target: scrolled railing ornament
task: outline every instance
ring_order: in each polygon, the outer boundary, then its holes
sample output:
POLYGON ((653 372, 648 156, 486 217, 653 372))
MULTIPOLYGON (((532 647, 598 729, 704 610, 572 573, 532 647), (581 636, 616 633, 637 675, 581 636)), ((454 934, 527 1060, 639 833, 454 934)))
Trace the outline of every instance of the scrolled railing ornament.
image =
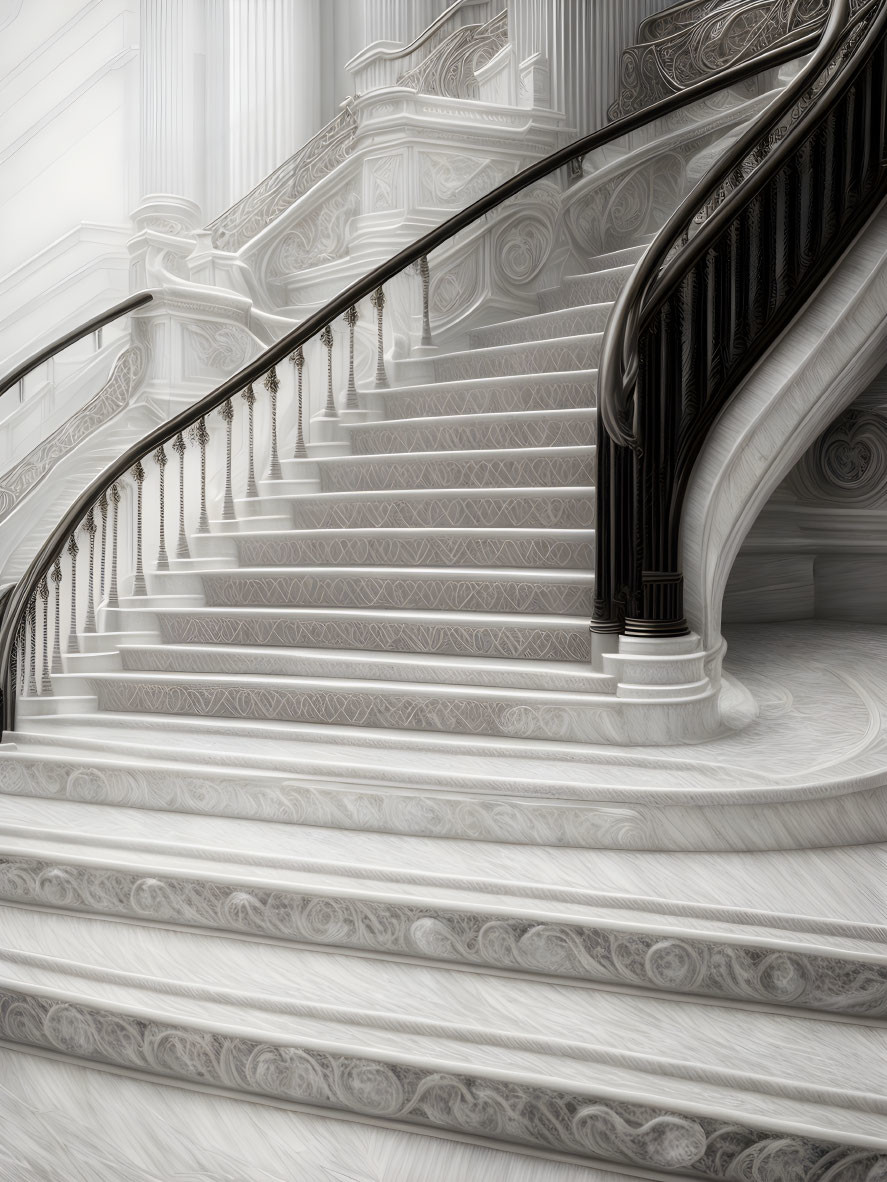
MULTIPOLYGON (((693 5, 686 10, 687 19, 659 38, 641 41, 625 50, 622 59, 619 95, 609 109, 609 118, 615 119, 643 109, 667 95, 678 92, 733 65, 750 60, 777 45, 790 44, 823 27, 829 10, 829 0, 735 0, 726 3, 693 5)), ((646 24, 647 31, 670 28, 665 24, 668 14, 662 14, 658 24, 646 24)))

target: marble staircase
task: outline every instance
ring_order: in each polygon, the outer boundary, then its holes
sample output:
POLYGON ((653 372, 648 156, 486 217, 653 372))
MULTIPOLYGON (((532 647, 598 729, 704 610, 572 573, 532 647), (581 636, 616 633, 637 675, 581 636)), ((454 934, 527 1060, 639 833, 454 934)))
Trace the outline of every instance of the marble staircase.
POLYGON ((591 667, 588 627, 592 601, 596 367, 607 313, 645 245, 591 258, 521 317, 475 328, 461 346, 390 362, 391 385, 362 395, 367 413, 341 425, 345 442, 327 441, 233 501, 233 517, 212 502, 212 532, 188 531, 189 555, 148 571, 145 594, 127 580, 51 676, 52 693, 21 692, 15 728, 0 746, 0 1110, 21 1129, 8 1176, 41 1159, 40 1142, 67 1139, 95 1182, 181 1176, 276 1180, 296 1158, 305 1182, 491 1178, 587 1182, 672 1178, 756 1182, 881 1182, 887 1173, 887 937, 881 888, 887 853, 887 630, 814 624, 736 629, 723 686, 715 693, 694 637, 653 662, 618 651, 591 667), (126 1148, 83 1143, 97 1112, 117 1115, 126 1148), (688 716, 701 734, 679 732, 688 716))

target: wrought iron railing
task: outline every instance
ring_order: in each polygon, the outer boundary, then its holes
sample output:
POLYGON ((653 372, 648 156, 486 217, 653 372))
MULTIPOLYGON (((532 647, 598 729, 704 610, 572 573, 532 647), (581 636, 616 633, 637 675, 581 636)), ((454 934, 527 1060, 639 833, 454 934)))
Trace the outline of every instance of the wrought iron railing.
POLYGON ((728 66, 751 60, 763 51, 791 42, 823 26, 829 11, 829 0, 695 0, 685 5, 668 9, 642 23, 639 29, 640 41, 625 50, 622 56, 620 94, 609 110, 610 118, 616 118, 641 109, 706 77, 716 76, 728 66))
MULTIPOLYGON (((819 38, 812 36, 739 65, 580 139, 520 172, 453 216, 352 285, 186 411, 155 429, 111 464, 77 499, 53 530, 10 597, 0 628, 0 677, 4 731, 14 726, 16 693, 52 694, 52 673, 62 668, 62 642, 68 654, 79 652, 80 638, 96 631, 96 602, 109 612, 118 607, 124 578, 136 605, 147 590, 145 571, 149 558, 160 573, 171 567, 166 536, 167 495, 172 491, 176 558, 189 556, 188 514, 194 522, 192 541, 212 529, 207 504, 208 446, 214 436, 222 445, 221 529, 234 514, 233 435, 236 418, 242 433, 247 492, 255 486, 256 386, 261 383, 268 397, 264 415, 269 476, 281 471, 278 438, 279 365, 288 357, 293 364, 297 404, 295 458, 304 455, 302 377, 309 348, 324 358, 328 414, 337 414, 333 389, 333 354, 337 340, 348 342, 349 379, 353 373, 353 328, 356 316, 371 317, 376 329, 375 387, 384 388, 388 382, 382 345, 387 285, 410 267, 421 284, 423 343, 430 337, 428 257, 433 250, 537 182, 619 138, 718 91, 776 67, 814 48, 819 38), (146 557, 145 488, 149 477, 157 493, 156 514, 150 515, 152 555, 146 557), (131 518, 132 564, 127 568, 121 549, 122 513, 131 518), (349 332, 332 327, 343 317, 349 332), (193 479, 194 496, 185 493, 193 479)), ((612 499, 605 488, 598 515, 611 512, 612 499)), ((769 108, 786 117, 786 101, 777 100, 769 108)), ((627 542, 608 531, 614 550, 627 542)), ((346 405, 353 405, 353 381, 349 380, 346 405)), ((718 192, 724 179, 718 174, 712 192, 718 192)), ((847 0, 835 0, 841 12, 847 0)))
POLYGON ((719 166, 720 181, 698 186, 672 215, 617 299, 605 332, 599 374, 596 582, 593 631, 649 636, 686 634, 679 546, 682 506, 690 474, 712 424, 748 372, 811 295, 887 191, 887 2, 858 3, 851 19, 849 0, 836 0, 818 52, 778 102, 740 138, 719 166))

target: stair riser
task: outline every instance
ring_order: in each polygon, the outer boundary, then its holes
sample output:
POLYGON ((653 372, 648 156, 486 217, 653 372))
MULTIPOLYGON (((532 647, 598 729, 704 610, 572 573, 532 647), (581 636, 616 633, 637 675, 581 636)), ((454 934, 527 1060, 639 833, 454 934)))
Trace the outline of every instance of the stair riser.
POLYGON ((544 318, 517 319, 510 323, 486 327, 470 332, 469 337, 472 347, 484 348, 549 340, 569 336, 600 332, 605 329, 610 309, 609 303, 576 309, 569 308, 544 318))
POLYGON ((193 765, 185 769, 154 767, 115 753, 116 763, 27 756, 26 732, 17 733, 22 751, 9 753, 0 763, 1 794, 305 825, 417 836, 508 842, 518 844, 616 850, 740 852, 797 849, 887 841, 887 788, 879 787, 842 796, 700 806, 651 804, 643 800, 612 804, 580 799, 551 800, 514 796, 510 782, 483 783, 477 794, 456 792, 442 770, 424 786, 401 774, 391 788, 392 769, 385 769, 382 784, 337 783, 328 764, 300 765, 300 774, 222 770, 211 764, 205 770, 193 765))
POLYGON ((324 538, 252 538, 239 540, 240 565, 248 567, 261 567, 311 565, 456 566, 542 568, 591 570, 595 558, 591 538, 574 541, 547 538, 543 533, 535 537, 515 539, 502 536, 471 536, 452 534, 442 537, 420 535, 404 538, 358 534, 344 537, 324 538))
POLYGON ((154 681, 148 674, 139 679, 93 678, 99 710, 292 723, 551 740, 586 743, 612 742, 615 736, 629 734, 631 742, 660 743, 684 726, 695 737, 706 732, 718 718, 715 696, 701 697, 692 719, 682 704, 675 709, 645 703, 641 718, 634 703, 623 704, 597 695, 587 695, 587 704, 518 697, 516 691, 486 692, 460 687, 448 694, 433 686, 408 691, 382 683, 369 689, 343 682, 332 688, 317 683, 304 686, 273 685, 203 679, 154 681))
POLYGON ((612 301, 616 299, 630 276, 633 267, 625 267, 569 279, 561 287, 540 294, 540 311, 545 312, 560 310, 573 306, 612 301))
POLYGON ((593 445, 595 440, 593 411, 567 412, 567 416, 524 419, 510 417, 504 420, 475 420, 470 414, 461 421, 442 424, 416 422, 404 423, 393 426, 384 423, 371 425, 352 434, 353 453, 357 455, 384 455, 408 452, 422 452, 503 448, 563 447, 593 445))
POLYGON ((377 459, 370 457, 331 461, 321 468, 321 490, 327 492, 345 492, 369 490, 512 488, 592 486, 594 477, 594 463, 592 450, 579 454, 559 454, 559 448, 545 453, 528 452, 522 456, 506 455, 499 457, 460 455, 453 456, 377 459))
POLYGON ((593 604, 593 589, 590 583, 542 582, 512 578, 439 577, 435 575, 416 577, 407 572, 394 575, 353 575, 344 571, 336 574, 287 573, 252 576, 244 573, 224 572, 203 577, 207 605, 213 607, 313 607, 443 611, 499 612, 565 615, 590 615, 593 604))
POLYGON ((476 378, 590 369, 596 368, 600 354, 601 339, 599 335, 590 335, 584 338, 531 343, 524 348, 519 347, 498 352, 469 352, 438 359, 433 362, 435 379, 444 382, 476 378))
POLYGON ((550 382, 540 375, 509 383, 464 383, 450 389, 442 385, 421 390, 391 391, 378 400, 385 418, 390 419, 467 414, 504 413, 540 410, 579 409, 592 407, 595 403, 596 375, 593 371, 581 380, 562 378, 550 382))
POLYGON ((544 921, 490 911, 452 909, 422 902, 398 903, 333 892, 315 893, 214 880, 210 877, 174 877, 130 869, 0 854, 0 895, 2 899, 294 941, 516 971, 738 1000, 880 1017, 887 1016, 887 966, 831 957, 803 951, 687 937, 675 938, 661 932, 580 923, 554 918, 544 921))
POLYGON ((530 626, 480 626, 475 623, 425 623, 393 619, 389 621, 338 619, 321 616, 294 621, 286 616, 263 615, 255 618, 195 613, 179 616, 166 614, 160 617, 161 634, 166 643, 224 644, 303 648, 340 649, 381 652, 429 653, 440 656, 513 658, 530 660, 584 662, 589 660, 589 640, 586 627, 565 626, 562 631, 530 626))
POLYGON ((878 1171, 887 1158, 872 1150, 864 1156, 853 1141, 816 1139, 760 1121, 683 1115, 661 1101, 639 1105, 612 1098, 609 1089, 556 1087, 548 1078, 538 1081, 461 1065, 448 1068, 396 1050, 377 1056, 370 1052, 317 1047, 316 1040, 293 1037, 281 1040, 261 1032, 237 1031, 155 1013, 145 1015, 78 996, 61 1007, 55 998, 7 986, 0 995, 0 1038, 51 1052, 53 1059, 72 1055, 162 1079, 172 1077, 203 1090, 222 1089, 222 1095, 254 1094, 281 1102, 352 1113, 375 1124, 437 1129, 514 1148, 520 1145, 578 1162, 582 1157, 637 1165, 650 1178, 649 1169, 682 1170, 682 1176, 709 1180, 710 1144, 721 1146, 717 1162, 725 1177, 740 1177, 746 1160, 813 1161, 824 1156, 848 1180, 863 1177, 854 1166, 864 1161, 878 1171), (730 1168, 742 1153, 737 1173, 730 1168), (627 1132, 617 1140, 612 1130, 627 1132))
POLYGON ((594 493, 539 496, 528 490, 506 495, 491 495, 487 497, 417 494, 394 498, 315 499, 308 503, 299 503, 294 509, 294 520, 300 528, 426 528, 467 527, 553 529, 590 528, 594 520, 594 493))

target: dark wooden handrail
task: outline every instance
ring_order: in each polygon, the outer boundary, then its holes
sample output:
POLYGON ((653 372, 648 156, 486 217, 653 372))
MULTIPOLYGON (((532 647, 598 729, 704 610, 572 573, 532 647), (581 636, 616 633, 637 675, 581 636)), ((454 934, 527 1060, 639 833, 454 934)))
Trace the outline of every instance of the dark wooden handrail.
POLYGON ((133 295, 71 330, 34 354, 4 378, 0 380, 0 396, 14 386, 37 367, 64 349, 103 327, 152 301, 155 297, 149 292, 141 292, 133 295))

